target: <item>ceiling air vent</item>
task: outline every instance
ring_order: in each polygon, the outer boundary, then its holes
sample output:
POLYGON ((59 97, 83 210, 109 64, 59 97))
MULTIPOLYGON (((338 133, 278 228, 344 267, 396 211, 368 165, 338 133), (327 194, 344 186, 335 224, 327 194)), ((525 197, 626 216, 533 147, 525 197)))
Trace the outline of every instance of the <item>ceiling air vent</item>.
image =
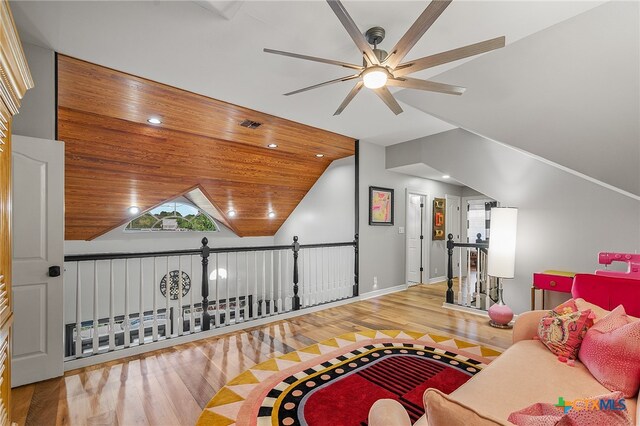
POLYGON ((246 119, 240 123, 241 126, 252 129, 255 129, 261 126, 263 124, 258 122, 247 119, 246 119))

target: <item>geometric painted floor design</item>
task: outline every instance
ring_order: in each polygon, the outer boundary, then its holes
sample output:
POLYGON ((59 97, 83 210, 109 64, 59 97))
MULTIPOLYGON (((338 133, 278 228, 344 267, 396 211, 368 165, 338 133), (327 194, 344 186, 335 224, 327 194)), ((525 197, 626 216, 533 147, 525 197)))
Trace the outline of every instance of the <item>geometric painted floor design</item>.
POLYGON ((366 362, 381 361, 383 357, 410 351, 413 356, 428 357, 433 361, 457 368, 469 376, 475 374, 502 353, 492 349, 449 336, 437 334, 395 330, 369 330, 348 333, 266 361, 247 370, 226 384, 208 403, 197 422, 197 426, 224 426, 237 424, 242 426, 291 425, 307 424, 302 413, 292 401, 305 401, 303 392, 309 385, 331 380, 338 373, 346 376, 366 362), (285 407, 295 414, 287 417, 285 407))

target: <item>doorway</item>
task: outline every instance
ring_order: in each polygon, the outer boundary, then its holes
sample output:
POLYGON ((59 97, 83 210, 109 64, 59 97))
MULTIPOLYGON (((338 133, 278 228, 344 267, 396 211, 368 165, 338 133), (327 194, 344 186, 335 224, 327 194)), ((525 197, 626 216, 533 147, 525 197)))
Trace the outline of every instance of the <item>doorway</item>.
POLYGON ((428 232, 427 220, 428 216, 428 202, 429 198, 428 194, 415 191, 407 190, 406 203, 406 281, 408 286, 416 285, 428 282, 428 275, 429 267, 428 263, 429 257, 428 249, 429 245, 425 242, 430 240, 430 236, 428 232))

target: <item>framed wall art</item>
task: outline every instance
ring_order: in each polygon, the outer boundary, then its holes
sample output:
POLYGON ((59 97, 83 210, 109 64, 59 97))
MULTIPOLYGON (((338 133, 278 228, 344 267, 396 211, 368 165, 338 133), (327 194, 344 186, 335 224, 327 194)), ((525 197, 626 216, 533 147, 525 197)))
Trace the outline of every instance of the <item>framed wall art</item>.
POLYGON ((434 198, 433 205, 433 233, 432 240, 445 240, 445 222, 446 200, 443 198, 434 198))
POLYGON ((376 226, 392 226, 394 223, 394 190, 389 188, 374 187, 370 185, 369 190, 369 225, 376 226))

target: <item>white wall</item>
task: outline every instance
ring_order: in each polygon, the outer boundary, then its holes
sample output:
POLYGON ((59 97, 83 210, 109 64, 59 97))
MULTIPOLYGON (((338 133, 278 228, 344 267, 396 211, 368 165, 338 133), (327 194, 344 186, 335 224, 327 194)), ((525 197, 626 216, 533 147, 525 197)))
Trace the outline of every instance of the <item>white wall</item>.
POLYGON ((301 244, 344 242, 353 241, 355 232, 355 200, 355 156, 345 158, 333 161, 283 224, 273 238, 276 245, 292 244, 293 236, 297 235, 301 244))
MULTIPOLYGON (((396 286, 406 283, 405 276, 406 271, 405 258, 405 234, 398 234, 398 227, 405 227, 406 193, 407 188, 428 193, 431 203, 434 197, 443 197, 447 194, 461 196, 462 187, 437 181, 410 176, 386 170, 385 147, 360 141, 360 278, 360 294, 396 286), (395 197, 395 226, 368 226, 368 198, 369 186, 393 188, 395 197), (377 277, 378 283, 377 287, 373 287, 373 277, 377 277)), ((430 268, 428 276, 431 278, 445 275, 446 257, 445 241, 433 241, 430 246, 430 268)), ((429 227, 424 238, 430 238, 431 233, 429 227)), ((431 215, 429 214, 427 223, 431 223, 431 215)))
POLYGON ((468 87, 463 96, 448 96, 405 89, 396 95, 399 100, 457 126, 532 153, 632 193, 640 195, 640 3, 628 1, 610 1, 593 9, 438 75, 434 80, 468 87))
POLYGON ((640 202, 636 198, 622 194, 518 150, 460 129, 456 129, 387 148, 387 166, 391 168, 409 164, 422 163, 432 166, 445 165, 453 178, 474 188, 507 206, 519 207, 517 241, 516 278, 505 282, 505 297, 507 302, 517 313, 530 309, 530 287, 533 273, 548 269, 591 272, 597 268, 597 252, 602 251, 634 252, 640 248, 640 202), (482 172, 478 169, 477 164, 483 164, 482 172))
POLYGON ((13 134, 28 136, 51 140, 55 140, 55 53, 51 50, 23 42, 23 47, 35 85, 32 89, 28 90, 22 101, 20 112, 14 119, 12 123, 12 130, 13 134))

